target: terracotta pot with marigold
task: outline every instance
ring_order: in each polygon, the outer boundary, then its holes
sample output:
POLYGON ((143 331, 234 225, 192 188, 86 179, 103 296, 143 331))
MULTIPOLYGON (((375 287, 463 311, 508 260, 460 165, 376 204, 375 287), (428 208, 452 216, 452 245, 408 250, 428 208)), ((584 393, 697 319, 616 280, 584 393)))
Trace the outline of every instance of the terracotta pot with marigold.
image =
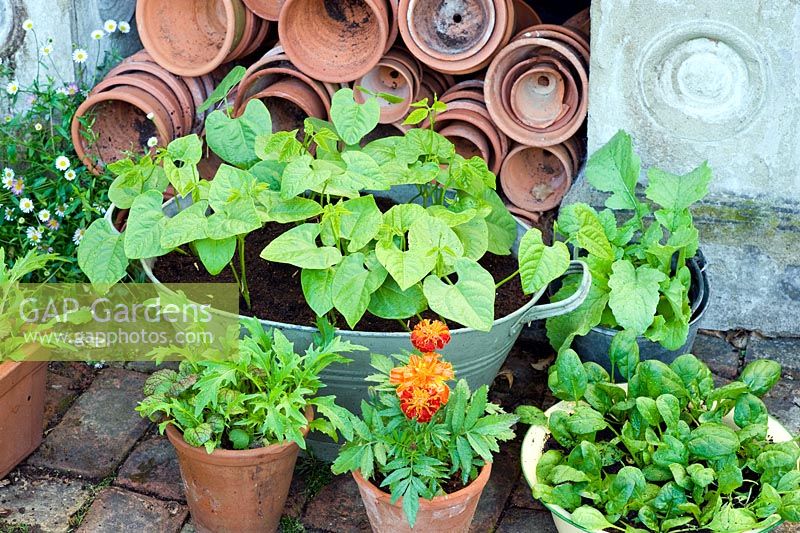
POLYGON ((377 532, 468 532, 479 499, 491 472, 492 452, 498 450, 498 442, 514 438, 512 427, 518 419, 515 415, 507 414, 497 405, 488 402, 488 387, 484 385, 471 394, 466 381, 460 379, 452 390, 449 384, 455 380, 453 366, 434 350, 442 350, 450 340, 449 330, 443 322, 422 320, 414 329, 410 339, 417 352, 389 357, 372 355, 372 366, 379 372, 366 379, 376 383, 369 400, 362 403, 361 418, 351 415, 345 437, 346 441, 332 467, 334 473, 353 472, 373 530, 377 532))

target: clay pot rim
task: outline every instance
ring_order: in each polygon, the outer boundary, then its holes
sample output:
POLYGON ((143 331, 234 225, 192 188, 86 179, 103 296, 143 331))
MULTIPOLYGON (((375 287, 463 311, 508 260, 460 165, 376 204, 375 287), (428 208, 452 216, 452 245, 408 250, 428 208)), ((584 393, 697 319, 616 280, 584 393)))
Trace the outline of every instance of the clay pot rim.
POLYGON ((486 25, 486 29, 483 36, 476 42, 475 46, 465 51, 455 54, 447 54, 436 50, 426 45, 416 30, 416 24, 411 23, 415 18, 413 15, 414 6, 421 0, 407 0, 406 7, 402 12, 405 13, 405 17, 409 35, 415 44, 425 55, 434 59, 449 62, 455 62, 470 58, 485 47, 494 34, 498 16, 497 3, 491 0, 481 0, 485 6, 489 15, 486 25))
POLYGON ((148 7, 153 7, 158 0, 138 0, 136 8, 136 18, 139 35, 142 44, 154 61, 170 72, 183 76, 201 76, 212 71, 224 62, 232 50, 236 36, 236 14, 232 0, 222 0, 226 16, 226 29, 225 36, 219 51, 212 60, 204 64, 188 66, 174 63, 171 58, 161 53, 161 50, 154 45, 160 41, 152 37, 145 21, 148 11, 148 7))
MULTIPOLYGON (((216 448, 211 454, 207 453, 204 447, 194 447, 186 443, 181 432, 173 425, 169 424, 166 429, 167 436, 175 448, 187 456, 204 463, 225 466, 247 466, 260 463, 271 456, 279 456, 288 453, 293 453, 298 446, 294 441, 272 444, 265 447, 243 450, 231 450, 216 448)), ((309 423, 313 421, 313 407, 307 406, 304 414, 309 423)), ((306 425, 301 431, 304 437, 308 434, 310 426, 306 425)))
POLYGON ((531 223, 539 222, 541 213, 526 210, 519 207, 511 203, 507 203, 509 204, 505 204, 506 208, 513 214, 523 218, 527 220, 531 223))
POLYGON ((438 99, 444 103, 461 100, 465 100, 485 105, 485 98, 482 92, 480 93, 475 91, 461 90, 460 91, 446 92, 438 99))
POLYGON ((400 0, 399 9, 400 13, 407 13, 407 17, 399 17, 399 32, 404 43, 411 53, 424 64, 437 71, 448 74, 467 74, 480 70, 490 62, 493 55, 507 43, 505 36, 508 32, 509 21, 513 23, 513 11, 512 0, 506 0, 502 2, 494 2, 495 12, 495 21, 489 38, 484 45, 467 57, 462 59, 451 61, 444 59, 438 59, 428 54, 414 41, 408 26, 411 13, 409 6, 411 0, 400 0))
POLYGON ((587 40, 579 33, 567 27, 548 24, 541 24, 539 25, 527 28, 515 35, 511 41, 515 41, 530 38, 538 37, 551 39, 566 43, 579 52, 585 66, 589 64, 590 56, 590 46, 587 40))
MULTIPOLYGON (((491 472, 492 466, 492 462, 486 462, 482 468, 480 474, 471 482, 465 487, 455 492, 434 497, 431 501, 423 498, 419 498, 419 510, 436 510, 450 507, 453 500, 465 498, 475 493, 481 493, 488 482, 491 472)), ((398 505, 389 503, 392 495, 381 490, 368 480, 361 475, 360 470, 356 470, 352 474, 357 484, 372 493, 379 500, 390 505, 398 505)))
POLYGON ((142 72, 154 76, 168 86, 168 87, 178 100, 180 106, 184 113, 184 128, 187 133, 193 128, 195 120, 195 109, 200 104, 195 103, 191 90, 182 77, 174 75, 156 63, 151 61, 143 60, 141 61, 133 61, 125 63, 121 63, 111 70, 101 82, 92 89, 93 91, 104 82, 111 77, 127 75, 134 72, 142 72))
POLYGON ((572 184, 574 169, 570 168, 572 159, 568 150, 560 144, 549 146, 529 146, 520 144, 514 147, 508 154, 504 160, 500 172, 500 180, 503 191, 511 203, 523 210, 534 212, 543 212, 557 207, 560 203, 572 184), (526 197, 527 205, 519 205, 525 202, 517 202, 522 198, 515 198, 509 193, 510 187, 506 184, 512 179, 506 171, 506 164, 525 150, 540 150, 555 155, 562 164, 564 172, 564 179, 561 185, 543 200, 537 200, 532 197, 526 197))
MULTIPOLYGON (((345 74, 329 72, 309 62, 300 54, 292 39, 287 38, 286 30, 291 9, 299 0, 286 0, 281 10, 278 25, 279 39, 286 54, 294 65, 312 78, 320 81, 334 83, 349 82, 362 76, 372 69, 377 62, 383 55, 385 46, 376 46, 369 56, 365 57, 362 65, 358 68, 351 68, 349 72, 345 74)), ((384 0, 361 0, 374 13, 377 23, 377 40, 384 43, 388 40, 389 34, 388 13, 386 13, 384 0)), ((334 71, 338 69, 334 66, 334 71)))
POLYGON ((245 6, 259 18, 266 21, 277 21, 279 16, 280 10, 283 2, 276 1, 242 0, 245 6))
POLYGON ((322 102, 327 114, 329 112, 331 104, 331 99, 327 91, 324 87, 320 87, 317 82, 300 71, 284 67, 272 67, 260 70, 257 74, 248 79, 248 83, 243 85, 245 78, 240 82, 234 103, 234 114, 238 114, 238 111, 242 109, 248 100, 264 90, 270 86, 266 86, 251 94, 246 93, 252 86, 252 84, 260 78, 269 75, 281 75, 283 77, 273 83, 279 83, 287 79, 295 79, 303 83, 311 88, 315 92, 322 102))
POLYGON ((588 74, 577 51, 565 43, 540 37, 532 37, 513 41, 501 50, 493 60, 487 73, 486 106, 496 125, 511 138, 522 144, 540 146, 548 146, 558 144, 575 134, 585 119, 588 108, 588 74), (499 97, 499 86, 510 68, 506 68, 505 63, 511 55, 520 50, 524 53, 524 48, 541 47, 550 48, 562 54, 577 70, 580 78, 579 93, 581 97, 575 115, 571 121, 560 129, 552 132, 538 132, 519 126, 506 114, 499 97))
POLYGON ((129 86, 147 91, 161 102, 172 119, 172 115, 166 107, 167 104, 175 109, 176 117, 172 120, 175 136, 187 135, 191 130, 193 123, 190 109, 186 109, 181 101, 169 85, 155 75, 144 73, 147 75, 152 76, 155 80, 148 80, 138 76, 122 74, 105 78, 92 89, 93 93, 105 92, 116 87, 129 86), (164 101, 166 99, 172 102, 164 101))
POLYGON ((384 56, 368 73, 353 82, 354 92, 354 99, 359 103, 363 103, 364 100, 360 92, 354 88, 360 86, 364 86, 363 79, 372 71, 382 66, 388 67, 399 73, 400 77, 404 78, 406 82, 406 91, 408 94, 408 98, 404 98, 402 102, 396 103, 385 102, 380 104, 380 112, 379 123, 384 124, 390 124, 403 119, 408 112, 412 103, 413 103, 417 92, 418 79, 410 69, 404 64, 398 60, 384 56))
MULTIPOLYGON (((84 140, 81 134, 81 124, 78 118, 85 115, 89 109, 98 104, 107 101, 122 101, 138 108, 143 111, 147 104, 136 95, 125 92, 117 89, 95 94, 90 96, 80 104, 73 117, 71 125, 71 135, 75 150, 78 157, 91 173, 98 175, 103 171, 96 167, 87 153, 87 149, 84 145, 84 140)), ((156 127, 158 134, 163 137, 163 142, 169 142, 170 136, 161 116, 154 111, 154 116, 153 121, 156 127)), ((104 164, 108 163, 103 161, 104 164)))
POLYGON ((244 26, 241 37, 235 47, 227 55, 224 62, 233 61, 242 57, 245 50, 251 45, 251 41, 255 36, 257 30, 256 26, 257 18, 254 13, 245 6, 244 26))
POLYGON ((393 48, 398 36, 399 32, 398 15, 399 17, 399 0, 385 0, 388 5, 389 3, 390 10, 388 18, 389 32, 386 45, 384 51, 384 55, 390 51, 393 48))
POLYGON ((309 117, 315 117, 320 118, 316 112, 309 107, 309 102, 303 98, 298 97, 298 95, 290 90, 280 90, 287 85, 297 88, 301 91, 305 88, 308 92, 307 95, 312 95, 316 96, 322 110, 321 115, 326 116, 327 114, 324 103, 314 89, 296 78, 289 77, 270 85, 263 90, 252 96, 248 101, 252 99, 273 98, 279 98, 290 102, 298 107, 309 117))
MULTIPOLYGON (((541 122, 548 122, 544 127, 533 123, 526 117, 514 112, 513 116, 518 123, 520 122, 526 126, 542 129, 549 127, 556 123, 564 114, 564 108, 566 105, 563 100, 567 94, 568 84, 564 79, 562 73, 555 68, 539 66, 527 70, 514 80, 511 86, 509 98, 509 104, 515 101, 521 90, 524 80, 537 74, 540 76, 546 73, 558 78, 560 82, 561 97, 559 101, 559 105, 558 114, 552 118, 546 118, 541 122)), ((554 90, 558 91, 558 87, 554 90)), ((511 109, 515 109, 514 105, 511 109)))
POLYGON ((490 143, 493 155, 487 163, 491 171, 496 174, 499 172, 503 161, 506 155, 508 147, 508 141, 504 134, 501 132, 491 120, 473 111, 452 109, 444 112, 438 117, 436 122, 437 128, 444 128, 451 122, 464 122, 473 126, 480 130, 486 137, 490 143))
POLYGON ((269 32, 270 23, 267 19, 257 18, 257 23, 260 24, 258 30, 252 39, 250 45, 243 53, 241 57, 245 57, 255 52, 264 42, 269 32))
POLYGON ((512 87, 508 87, 508 83, 520 69, 526 66, 535 65, 540 60, 539 64, 552 64, 561 74, 566 86, 563 103, 567 107, 552 124, 544 128, 537 128, 538 132, 549 132, 561 128, 573 118, 578 109, 578 105, 582 96, 574 75, 560 58, 543 56, 537 56, 517 64, 508 71, 501 86, 501 100, 505 113, 521 126, 526 128, 526 123, 518 117, 511 106, 510 97, 512 87))
POLYGON ((451 121, 439 130, 438 133, 446 138, 450 139, 451 137, 456 138, 463 139, 473 144, 481 154, 482 159, 488 164, 493 154, 491 142, 483 131, 475 126, 464 121, 451 121), (482 138, 482 143, 476 142, 475 136, 482 138), (468 130, 467 134, 462 130, 468 130), (448 130, 451 130, 448 136, 448 130))

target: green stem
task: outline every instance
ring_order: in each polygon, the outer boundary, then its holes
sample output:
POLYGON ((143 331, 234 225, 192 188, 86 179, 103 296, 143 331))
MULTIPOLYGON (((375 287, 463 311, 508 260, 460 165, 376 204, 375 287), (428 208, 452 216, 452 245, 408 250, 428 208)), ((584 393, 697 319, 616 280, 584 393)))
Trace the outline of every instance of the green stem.
POLYGON ((238 252, 240 263, 240 269, 241 275, 240 282, 241 292, 249 310, 251 307, 251 303, 249 291, 247 283, 245 259, 245 239, 243 235, 237 236, 238 252))
POLYGON ((500 282, 496 283, 495 288, 496 289, 500 287, 506 283, 511 280, 519 274, 519 269, 518 269, 510 275, 502 280, 500 282))

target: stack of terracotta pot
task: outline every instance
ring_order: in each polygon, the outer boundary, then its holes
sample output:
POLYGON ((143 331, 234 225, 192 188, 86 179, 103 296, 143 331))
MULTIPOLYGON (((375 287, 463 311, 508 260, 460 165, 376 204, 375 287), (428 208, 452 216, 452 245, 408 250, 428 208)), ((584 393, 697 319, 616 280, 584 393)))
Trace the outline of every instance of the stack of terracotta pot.
MULTIPOLYGON (((447 109, 436 118, 434 125, 435 130, 455 144, 458 153, 466 158, 478 156, 485 160, 490 169, 495 173, 499 172, 502 163, 509 151, 510 144, 506 135, 495 126, 485 105, 484 90, 484 82, 480 80, 470 80, 457 83, 439 98, 447 104, 447 109)), ((422 125, 428 127, 427 122, 422 125)))
POLYGON ((581 154, 574 137, 585 122, 588 104, 588 72, 589 50, 588 39, 582 31, 573 27, 541 24, 521 31, 493 59, 486 74, 485 91, 487 109, 499 129, 519 144, 509 153, 500 170, 500 179, 507 197, 519 209, 534 219, 535 214, 558 206, 579 168, 581 154))
POLYGON ((144 46, 155 62, 172 73, 183 76, 200 76, 210 73, 223 64, 242 58, 255 52, 266 39, 269 28, 269 22, 257 16, 239 0, 137 0, 136 17, 139 35, 144 46))
POLYGON ((153 138, 158 146, 164 146, 176 137, 199 131, 203 125, 205 114, 199 115, 195 111, 207 98, 214 88, 216 81, 212 75, 197 77, 183 77, 172 74, 155 63, 147 52, 141 51, 128 58, 110 71, 106 78, 94 87, 87 98, 76 111, 71 124, 71 136, 77 153, 87 167, 96 173, 100 172, 104 166, 125 156, 126 152, 148 151, 153 138))
POLYGON ((327 119, 332 97, 338 87, 332 84, 318 81, 310 77, 290 61, 282 46, 276 46, 248 68, 238 86, 234 106, 234 116, 242 113, 248 101, 255 99, 261 99, 271 111, 273 131, 300 129, 302 132, 304 119, 310 117, 327 119))

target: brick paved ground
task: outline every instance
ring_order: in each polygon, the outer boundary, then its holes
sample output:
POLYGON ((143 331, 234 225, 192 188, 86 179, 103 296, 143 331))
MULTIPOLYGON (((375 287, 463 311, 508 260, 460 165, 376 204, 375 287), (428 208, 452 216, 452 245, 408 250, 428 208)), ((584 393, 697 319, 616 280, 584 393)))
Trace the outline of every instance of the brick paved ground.
MULTIPOLYGON (((40 531, 45 532, 194 532, 183 493, 177 461, 172 446, 132 410, 141 395, 141 385, 151 367, 140 365, 96 370, 79 363, 50 364, 44 443, 27 461, 0 483, 0 532, 40 531)), ((351 532, 370 531, 355 484, 348 476, 332 477, 325 465, 300 458, 282 524, 284 532, 351 532)), ((706 360, 720 381, 736 378, 744 363, 763 357, 777 358, 785 366, 785 379, 765 400, 772 413, 793 431, 800 433, 800 339, 773 340, 739 335, 700 335, 694 353, 706 360)), ((530 492, 521 476, 518 462, 520 438, 504 446, 494 465, 491 479, 481 499, 472 530, 476 532, 547 533, 556 531, 548 512, 530 496, 530 492)), ((553 354, 541 341, 541 333, 529 332, 519 342, 493 387, 492 398, 510 410, 523 402, 547 408, 555 402, 546 387, 546 367, 553 354)), ((781 533, 800 532, 800 528, 783 527, 781 533)))

